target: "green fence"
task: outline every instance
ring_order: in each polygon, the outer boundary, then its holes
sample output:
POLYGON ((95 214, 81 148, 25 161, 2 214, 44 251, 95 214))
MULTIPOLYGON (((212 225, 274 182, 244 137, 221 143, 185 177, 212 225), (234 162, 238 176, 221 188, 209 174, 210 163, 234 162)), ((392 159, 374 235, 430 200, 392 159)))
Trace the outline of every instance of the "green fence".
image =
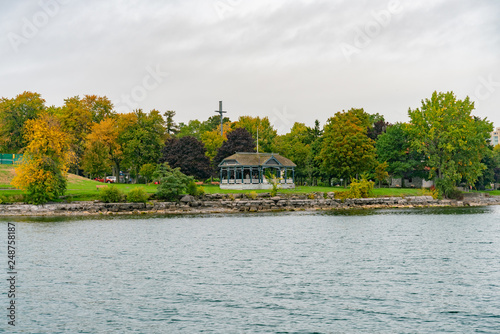
POLYGON ((0 164, 13 164, 18 161, 21 160, 22 156, 21 154, 6 154, 0 153, 0 164))

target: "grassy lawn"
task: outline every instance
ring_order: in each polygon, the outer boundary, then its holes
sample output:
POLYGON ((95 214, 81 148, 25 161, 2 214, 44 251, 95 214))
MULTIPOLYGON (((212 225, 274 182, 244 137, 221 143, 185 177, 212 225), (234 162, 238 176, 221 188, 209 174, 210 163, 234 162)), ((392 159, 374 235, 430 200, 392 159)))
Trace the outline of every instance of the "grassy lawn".
MULTIPOLYGON (((337 187, 311 186, 298 186, 294 189, 282 189, 278 190, 278 193, 289 194, 304 194, 314 192, 332 192, 347 191, 349 188, 337 187)), ((375 188, 373 192, 376 197, 393 196, 416 196, 421 195, 421 189, 401 188, 375 188)), ((252 191, 259 193, 263 193, 270 192, 270 190, 234 190, 220 189, 219 186, 213 185, 204 185, 205 192, 208 194, 221 193, 225 194, 230 193, 248 193, 252 191)))
MULTIPOLYGON (((99 199, 99 191, 96 186, 105 184, 82 177, 70 174, 68 178, 68 183, 66 195, 70 197, 72 201, 87 201, 99 199)), ((15 201, 21 201, 23 192, 15 189, 9 184, 14 174, 14 169, 13 165, 0 165, 0 196, 13 198, 11 199, 15 201)), ((375 197, 388 197, 417 196, 422 195, 422 190, 409 188, 375 188, 373 192, 375 197)), ((334 192, 347 191, 349 188, 337 187, 309 186, 298 186, 294 189, 280 189, 277 193, 290 194, 304 194, 314 192, 334 192)), ((232 193, 248 193, 252 191, 259 193, 267 193, 271 190, 229 190, 221 189, 216 185, 203 185, 206 194, 223 193, 223 194, 232 193)), ((115 184, 122 192, 127 193, 132 189, 138 187, 143 187, 147 193, 152 194, 156 192, 157 185, 129 184, 115 184)), ((500 190, 484 192, 492 195, 500 196, 500 190)))
POLYGON ((114 186, 121 190, 122 192, 127 193, 132 189, 138 187, 143 187, 147 193, 152 194, 156 192, 156 185, 132 184, 106 184, 74 175, 70 175, 67 190, 66 195, 71 196, 72 200, 81 201, 96 200, 99 196, 99 191, 96 186, 101 185, 114 186))
MULTIPOLYGON (((89 201, 98 199, 99 195, 99 191, 96 186, 106 184, 96 181, 95 181, 82 177, 71 174, 69 174, 66 195, 70 197, 74 201, 89 201)), ((11 201, 22 201, 21 195, 25 194, 23 191, 15 189, 10 183, 14 174, 14 169, 13 165, 0 165, 0 196, 10 198, 11 201)), ((139 184, 116 184, 115 186, 127 194, 132 189, 136 187, 144 187, 147 193, 152 194, 156 192, 156 185, 150 185, 148 186, 139 184)))
POLYGON ((489 194, 495 196, 500 196, 500 190, 495 190, 493 191, 480 191, 478 192, 489 194))

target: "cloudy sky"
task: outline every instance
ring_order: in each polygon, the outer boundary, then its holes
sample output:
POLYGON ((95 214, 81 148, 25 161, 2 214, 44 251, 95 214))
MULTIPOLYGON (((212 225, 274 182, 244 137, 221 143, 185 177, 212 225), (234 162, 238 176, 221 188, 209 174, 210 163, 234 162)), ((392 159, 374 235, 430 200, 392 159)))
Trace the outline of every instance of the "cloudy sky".
POLYGON ((280 133, 287 132, 295 121, 312 125, 317 118, 322 124, 336 112, 354 107, 363 108, 369 113, 381 113, 389 122, 408 121, 407 108, 415 108, 434 91, 454 91, 460 100, 468 96, 476 102, 476 115, 487 118, 500 127, 500 2, 495 0, 350 1, 320 0, 251 0, 156 0, 100 1, 54 0, 14 1, 0 0, 0 96, 11 98, 24 91, 39 92, 49 105, 61 106, 65 98, 78 95, 92 94, 109 97, 119 112, 129 112, 136 108, 177 111, 177 122, 186 122, 192 119, 206 120, 218 107, 218 101, 222 100, 230 118, 235 121, 240 115, 268 116, 280 133))

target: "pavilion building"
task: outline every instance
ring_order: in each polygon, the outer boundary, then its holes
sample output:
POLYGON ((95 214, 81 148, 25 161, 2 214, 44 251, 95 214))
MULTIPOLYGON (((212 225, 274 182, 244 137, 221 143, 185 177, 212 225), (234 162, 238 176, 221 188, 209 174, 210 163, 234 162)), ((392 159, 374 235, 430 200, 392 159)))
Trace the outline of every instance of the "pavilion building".
POLYGON ((296 165, 290 160, 275 153, 260 153, 238 152, 226 158, 218 165, 220 172, 220 189, 233 189, 237 190, 250 189, 272 189, 272 181, 268 179, 270 174, 276 177, 282 189, 291 189, 295 188, 295 170, 296 165))

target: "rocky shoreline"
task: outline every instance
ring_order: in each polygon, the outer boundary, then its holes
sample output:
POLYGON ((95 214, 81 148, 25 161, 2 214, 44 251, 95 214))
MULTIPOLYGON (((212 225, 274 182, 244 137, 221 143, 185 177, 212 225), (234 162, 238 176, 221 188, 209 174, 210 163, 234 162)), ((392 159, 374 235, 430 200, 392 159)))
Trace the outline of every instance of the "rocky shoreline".
POLYGON ((440 200, 434 199, 430 196, 390 197, 350 199, 343 200, 335 199, 333 193, 322 193, 303 195, 283 195, 272 197, 267 193, 262 193, 256 199, 248 198, 241 194, 215 194, 205 195, 201 198, 196 198, 188 195, 184 196, 177 202, 166 202, 154 201, 146 203, 103 203, 98 201, 88 202, 54 203, 40 205, 20 204, 0 205, 0 216, 84 216, 121 214, 125 215, 140 214, 201 214, 247 212, 305 211, 389 208, 436 207, 452 207, 500 205, 500 196, 490 196, 483 194, 466 194, 463 200, 440 200))

